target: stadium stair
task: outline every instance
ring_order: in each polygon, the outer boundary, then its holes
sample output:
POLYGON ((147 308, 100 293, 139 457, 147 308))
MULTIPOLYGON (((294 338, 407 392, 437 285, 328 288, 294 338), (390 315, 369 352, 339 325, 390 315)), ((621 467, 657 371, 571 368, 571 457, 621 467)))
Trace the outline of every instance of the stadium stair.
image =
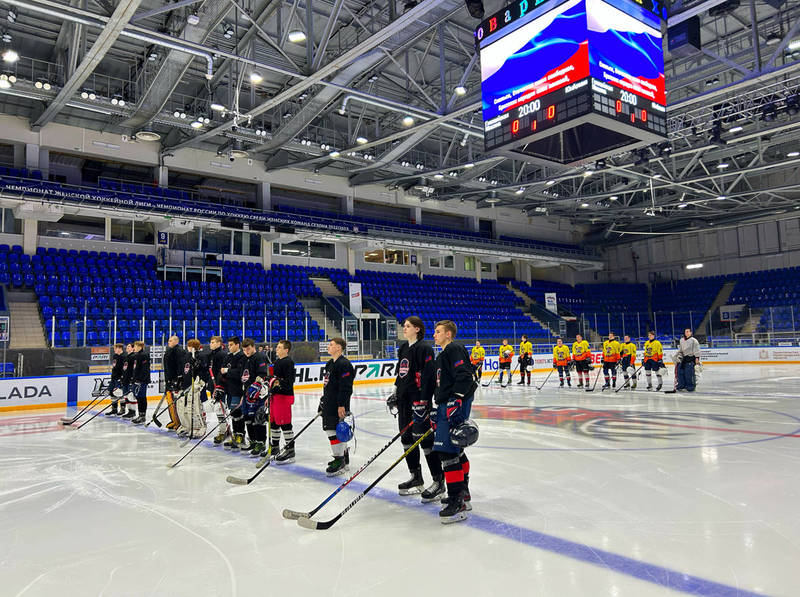
POLYGON ((43 329, 43 325, 38 306, 34 296, 33 300, 9 302, 10 328, 10 339, 9 348, 13 349, 30 348, 47 348, 43 329))
POLYGON ((341 335, 342 331, 336 327, 335 323, 326 317, 324 311, 320 308, 319 299, 313 298, 306 298, 299 301, 312 320, 316 322, 320 329, 326 331, 327 337, 331 337, 335 335, 341 335))
POLYGON ((709 334, 708 324, 713 321, 714 315, 720 307, 726 304, 736 284, 736 280, 732 280, 724 283, 717 296, 712 303, 701 322, 697 327, 695 334, 700 336, 709 334))
POLYGON ((737 333, 742 334, 753 334, 758 332, 758 327, 761 321, 762 315, 762 310, 751 310, 750 315, 744 323, 741 328, 737 333))
MULTIPOLYGON (((518 297, 522 300, 525 306, 526 310, 517 307, 523 314, 529 318, 535 323, 546 329, 549 327, 548 323, 536 318, 529 310, 534 301, 529 296, 517 289, 509 282, 505 286, 518 297)), ((553 332, 551 327, 551 332, 558 336, 558 332, 553 332)))
POLYGON ((311 280, 317 288, 321 291, 323 296, 327 298, 331 297, 342 298, 344 295, 331 280, 329 277, 310 277, 311 280))

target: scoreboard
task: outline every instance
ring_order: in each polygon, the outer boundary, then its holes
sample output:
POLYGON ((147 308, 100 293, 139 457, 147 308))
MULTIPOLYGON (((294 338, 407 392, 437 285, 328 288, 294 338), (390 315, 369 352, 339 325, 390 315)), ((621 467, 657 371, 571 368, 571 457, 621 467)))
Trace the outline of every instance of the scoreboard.
POLYGON ((612 3, 608 0, 519 0, 484 21, 475 31, 476 44, 480 50, 485 151, 507 150, 561 163, 575 163, 611 153, 627 145, 642 145, 666 138, 666 108, 661 23, 666 9, 650 0, 623 0, 612 3), (546 139, 558 133, 559 140, 546 139))

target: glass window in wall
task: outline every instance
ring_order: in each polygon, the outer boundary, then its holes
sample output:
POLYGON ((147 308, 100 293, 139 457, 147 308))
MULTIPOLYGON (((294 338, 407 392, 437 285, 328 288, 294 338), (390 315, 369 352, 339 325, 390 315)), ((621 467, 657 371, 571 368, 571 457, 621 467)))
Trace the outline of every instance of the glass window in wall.
POLYGON ((257 233, 249 233, 249 256, 261 256, 261 235, 257 233))
POLYGON ((331 260, 335 259, 335 245, 332 243, 325 243, 310 241, 310 255, 312 258, 331 259, 331 260))
POLYGON ((145 244, 152 245, 155 241, 156 231, 153 223, 149 222, 134 221, 134 243, 145 244))
POLYGON ((295 242, 281 244, 281 255, 293 257, 300 257, 305 258, 309 256, 309 249, 307 241, 293 241, 295 242))
POLYGON ((22 234, 22 220, 14 218, 13 209, 5 208, 3 211, 3 221, 2 232, 10 234, 22 234))
POLYGON ((476 267, 475 266, 475 258, 472 256, 465 256, 464 261, 464 267, 465 271, 475 271, 476 267))
POLYGON ((105 240, 105 218, 97 218, 81 216, 64 216, 57 222, 51 222, 39 221, 38 232, 40 236, 45 236, 85 240, 105 240))
POLYGON ((408 251, 391 249, 386 249, 384 252, 385 259, 385 263, 389 264, 398 265, 408 265, 409 259, 409 255, 408 251))
POLYGON ((381 249, 376 249, 365 253, 364 256, 364 261, 371 263, 384 263, 384 251, 381 249))
POLYGON ((196 229, 183 234, 169 234, 169 248, 177 250, 195 251, 199 251, 199 229, 196 229))
POLYGON ((230 254, 231 230, 225 230, 203 229, 202 243, 203 247, 203 252, 207 253, 230 254))
POLYGON ((491 262, 481 262, 481 272, 486 273, 491 273, 492 271, 492 266, 491 262))
POLYGON ((133 221, 129 220, 111 219, 111 223, 110 238, 112 242, 124 242, 129 243, 133 242, 133 221))
POLYGON ((443 257, 443 267, 446 269, 454 269, 454 256, 452 255, 448 255, 443 257))
POLYGON ((441 266, 441 261, 439 257, 438 256, 436 257, 430 257, 429 260, 429 267, 432 268, 440 268, 441 266))

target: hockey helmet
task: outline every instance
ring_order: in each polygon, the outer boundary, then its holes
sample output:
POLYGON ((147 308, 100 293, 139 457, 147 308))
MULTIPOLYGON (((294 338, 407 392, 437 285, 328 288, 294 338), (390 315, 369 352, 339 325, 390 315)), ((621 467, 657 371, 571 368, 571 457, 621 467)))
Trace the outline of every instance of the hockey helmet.
POLYGON ((353 438, 354 432, 354 418, 351 413, 347 413, 344 419, 338 422, 335 429, 337 438, 340 442, 348 442, 353 438))
POLYGON ((450 429, 450 440, 453 445, 460 448, 469 447, 477 442, 479 435, 479 430, 477 425, 472 419, 468 419, 456 426, 455 426, 450 429))

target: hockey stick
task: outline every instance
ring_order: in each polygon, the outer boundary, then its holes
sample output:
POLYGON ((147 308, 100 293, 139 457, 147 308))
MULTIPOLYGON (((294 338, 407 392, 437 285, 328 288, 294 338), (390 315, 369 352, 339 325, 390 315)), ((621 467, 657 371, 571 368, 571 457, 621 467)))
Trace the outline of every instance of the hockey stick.
POLYGON ((353 507, 372 489, 402 461, 426 438, 433 432, 433 428, 429 429, 417 440, 387 469, 365 489, 343 510, 333 518, 327 521, 316 521, 303 517, 297 519, 298 524, 303 527, 315 530, 325 530, 332 526, 353 507))
MULTIPOLYGON (((278 455, 270 456, 267 462, 253 475, 247 479, 231 476, 226 477, 226 481, 233 484, 242 485, 248 485, 265 470, 266 470, 271 463, 278 455)), ((292 441, 292 443, 296 442, 297 438, 319 417, 321 416, 321 412, 319 412, 297 433, 292 441)))
POLYGON ((64 429, 71 429, 76 431, 83 427, 99 415, 106 411, 114 403, 110 403, 100 410, 95 413, 88 419, 76 427, 69 425, 65 425, 64 429))
POLYGON ((537 391, 540 391, 549 379, 552 374, 554 370, 552 368, 541 385, 536 387, 537 391))
POLYGON ((598 381, 601 373, 602 373, 602 368, 601 366, 598 370, 594 383, 591 389, 588 388, 584 391, 588 392, 591 392, 595 390, 598 381))
POLYGON ((384 452, 414 424, 412 420, 408 425, 401 430, 375 454, 364 464, 347 480, 343 483, 314 509, 308 512, 300 512, 287 509, 284 509, 282 514, 285 519, 296 520, 302 518, 310 518, 315 514, 326 504, 332 499, 346 486, 362 472, 384 452))
POLYGON ((163 425, 157 417, 161 415, 169 409, 171 405, 168 404, 166 407, 159 411, 158 409, 165 399, 167 392, 171 393, 173 397, 173 404, 175 404, 175 396, 173 390, 166 390, 154 412, 152 419, 144 426, 147 427, 153 421, 159 429, 163 425))
POLYGON ((505 388, 506 387, 513 381, 513 377, 516 372, 519 368, 519 364, 515 369, 511 370, 509 374, 509 378, 505 385, 501 384, 501 387, 505 388))
POLYGON ((104 398, 104 396, 99 396, 92 399, 82 410, 72 417, 62 417, 59 422, 64 425, 70 425, 77 421, 80 417, 84 415, 89 409, 104 398))
MULTIPOLYGON (((191 448, 177 461, 175 463, 166 465, 169 468, 174 468, 182 461, 207 438, 218 428, 223 424, 227 424, 227 421, 220 422, 209 431, 191 448)), ((193 438, 191 438, 182 444, 183 447, 189 441, 193 438)))
POLYGON ((493 374, 490 379, 486 384, 481 384, 482 387, 488 387, 493 381, 499 371, 499 367, 493 374))
MULTIPOLYGON (((154 414, 150 421, 145 424, 145 429, 152 422, 156 419, 156 413, 158 413, 166 397, 167 391, 165 391, 154 410, 154 414)), ((161 427, 160 421, 157 424, 158 427, 161 427)))
POLYGON ((615 389, 615 393, 617 393, 629 385, 632 380, 635 379, 643 367, 643 365, 642 365, 637 369, 636 369, 633 375, 627 379, 623 385, 619 388, 615 389))

